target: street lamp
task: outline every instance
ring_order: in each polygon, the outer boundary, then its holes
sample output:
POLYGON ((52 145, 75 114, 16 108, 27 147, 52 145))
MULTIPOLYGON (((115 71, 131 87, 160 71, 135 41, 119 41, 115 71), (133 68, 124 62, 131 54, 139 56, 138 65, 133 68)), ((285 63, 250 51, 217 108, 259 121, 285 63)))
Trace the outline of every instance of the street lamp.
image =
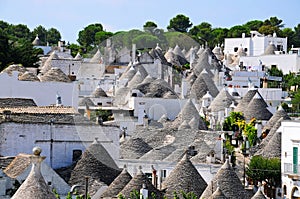
POLYGON ((248 156, 249 152, 250 151, 248 151, 250 147, 248 137, 244 136, 243 137, 243 145, 242 152, 244 160, 243 165, 244 163, 243 168, 244 166, 243 171, 244 169, 243 173, 243 177, 244 187, 246 187, 246 170, 245 161, 245 157, 248 156))

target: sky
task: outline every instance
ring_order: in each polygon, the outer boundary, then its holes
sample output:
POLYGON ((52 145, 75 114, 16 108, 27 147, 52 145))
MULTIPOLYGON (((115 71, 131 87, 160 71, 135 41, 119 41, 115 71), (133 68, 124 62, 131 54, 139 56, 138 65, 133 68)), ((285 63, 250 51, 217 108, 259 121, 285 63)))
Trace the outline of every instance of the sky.
POLYGON ((236 25, 241 25, 252 20, 259 20, 263 21, 273 16, 283 20, 285 27, 292 28, 300 24, 300 15, 298 14, 300 9, 300 0, 233 0, 170 0, 0 0, 0 20, 13 24, 25 24, 32 30, 39 25, 41 25, 48 29, 53 27, 59 30, 62 36, 62 40, 68 41, 71 43, 77 43, 78 32, 88 25, 94 23, 101 23, 107 31, 115 32, 123 30, 138 29, 142 29, 143 25, 148 21, 153 21, 161 28, 166 29, 170 20, 178 14, 183 14, 189 17, 194 26, 206 21, 211 24, 213 28, 221 27, 224 28, 229 28, 236 25))

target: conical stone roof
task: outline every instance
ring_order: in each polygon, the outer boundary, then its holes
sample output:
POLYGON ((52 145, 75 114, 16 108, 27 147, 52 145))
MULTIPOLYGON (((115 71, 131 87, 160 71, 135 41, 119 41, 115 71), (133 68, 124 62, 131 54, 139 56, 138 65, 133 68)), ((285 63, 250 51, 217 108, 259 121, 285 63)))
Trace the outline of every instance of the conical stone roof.
POLYGON ((179 148, 177 149, 171 153, 168 157, 167 157, 162 161, 171 162, 179 162, 183 157, 186 153, 186 149, 182 148, 179 148))
POLYGON ((21 81, 40 81, 40 80, 36 75, 31 72, 26 71, 26 72, 19 76, 18 79, 21 81))
POLYGON ((145 94, 145 97, 152 97, 161 98, 168 92, 170 92, 176 96, 178 95, 175 92, 169 85, 165 80, 161 79, 157 79, 153 81, 148 83, 143 84, 139 84, 136 88, 141 91, 141 92, 145 94))
POLYGON ((205 69, 208 71, 209 71, 209 76, 212 77, 213 77, 213 72, 212 74, 210 70, 214 68, 209 64, 208 59, 209 61, 209 54, 205 51, 200 55, 199 56, 199 57, 197 61, 197 63, 194 67, 193 70, 196 75, 199 76, 201 72, 205 69))
POLYGON ((191 158, 191 161, 196 164, 202 163, 206 163, 206 160, 207 156, 212 150, 211 146, 209 146, 204 140, 200 140, 196 142, 200 143, 202 144, 198 144, 199 147, 197 149, 197 154, 191 158))
POLYGON ((58 56, 54 50, 47 59, 41 68, 40 72, 44 74, 48 71, 53 67, 52 64, 52 60, 54 59, 58 59, 58 56))
POLYGON ((92 97, 97 98, 103 97, 107 97, 107 95, 103 89, 99 86, 98 85, 94 91, 93 90, 92 97))
POLYGON ((79 60, 83 59, 82 58, 82 57, 79 52, 78 52, 74 58, 74 59, 79 60))
POLYGON ((40 46, 41 43, 39 38, 37 34, 33 42, 32 43, 33 46, 40 46))
POLYGON ((132 88, 139 86, 137 85, 139 84, 144 80, 140 72, 138 70, 136 73, 130 81, 128 82, 127 87, 132 88))
POLYGON ((147 160, 147 161, 151 160, 153 161, 158 160, 162 160, 169 156, 169 155, 177 148, 170 144, 168 145, 162 146, 155 148, 143 155, 140 159, 141 160, 147 160))
POLYGON ((163 124, 164 123, 168 121, 168 118, 166 114, 163 114, 158 121, 159 122, 163 124))
POLYGON ((274 136, 272 136, 271 140, 270 140, 265 147, 260 150, 257 154, 259 154, 266 158, 281 158, 281 132, 276 132, 274 136))
POLYGON ((248 105, 254 96, 258 91, 256 89, 254 90, 248 90, 248 91, 241 100, 238 104, 236 108, 233 110, 236 112, 241 112, 243 113, 246 109, 248 105))
POLYGON ((219 187, 217 189, 208 199, 227 199, 227 198, 223 193, 219 187))
POLYGON ((135 69, 140 72, 142 79, 145 79, 149 74, 148 73, 142 64, 137 64, 136 66, 135 64, 135 69))
POLYGON ((275 45, 272 43, 270 43, 265 50, 264 55, 275 55, 275 51, 277 50, 275 45))
POLYGON ((209 93, 215 98, 218 95, 219 91, 216 86, 212 78, 214 76, 209 76, 209 74, 207 70, 203 70, 200 75, 204 80, 208 88, 209 93))
POLYGON ((173 125, 174 123, 175 127, 179 127, 179 125, 181 125, 183 121, 190 121, 194 118, 199 121, 199 128, 197 129, 206 130, 207 130, 207 127, 204 122, 201 118, 198 111, 197 110, 191 99, 189 99, 183 107, 180 112, 176 118, 173 122, 173 125))
POLYGON ((201 46, 197 52, 197 55, 199 56, 206 50, 201 46))
POLYGON ((226 108, 230 107, 231 103, 236 101, 235 100, 229 93, 225 87, 224 90, 223 88, 212 102, 210 106, 209 105, 209 110, 212 112, 218 112, 225 109, 226 108))
POLYGON ((82 98, 81 98, 78 103, 79 106, 95 106, 93 102, 90 98, 86 97, 82 98))
POLYGON ((94 199, 99 199, 108 197, 111 198, 117 197, 118 193, 120 193, 125 186, 129 183, 132 178, 132 177, 128 172, 126 167, 124 164, 124 168, 120 174, 108 187, 101 195, 101 197, 94 199))
POLYGON ((176 55, 183 57, 185 57, 183 53, 182 52, 181 48, 180 48, 177 44, 173 50, 173 53, 176 55))
POLYGON ((52 68, 45 73, 45 74, 40 76, 40 81, 45 82, 71 82, 70 78, 64 73, 63 72, 61 69, 54 67, 52 68))
POLYGON ((115 98, 113 99, 115 99, 114 104, 117 105, 125 105, 128 101, 127 102, 127 97, 129 94, 131 90, 130 88, 126 87, 122 87, 118 89, 115 94, 115 98))
POLYGON ((226 161, 213 178, 211 182, 208 183, 208 185, 205 190, 202 194, 200 198, 209 198, 213 192, 215 192, 218 187, 222 190, 223 194, 228 198, 236 199, 239 198, 244 199, 248 199, 250 198, 244 188, 240 180, 235 172, 231 166, 228 159, 226 161))
POLYGON ((82 156, 77 163, 75 167, 71 173, 71 178, 70 176, 69 184, 74 185, 84 185, 85 181, 85 176, 89 176, 92 180, 93 179, 103 182, 109 186, 113 181, 120 173, 118 167, 112 158, 106 150, 102 145, 102 144, 95 140, 86 150, 82 155, 82 156))
POLYGON ((130 197, 130 193, 135 190, 139 192, 143 185, 145 185, 147 190, 148 190, 149 199, 154 199, 152 196, 153 193, 155 196, 155 198, 160 199, 162 198, 162 194, 161 193, 158 189, 154 187, 147 177, 141 170, 141 168, 139 168, 139 170, 136 175, 130 181, 118 195, 122 194, 125 198, 129 198, 130 197))
POLYGON ((191 128, 187 121, 185 119, 180 126, 179 125, 178 130, 191 129, 191 128))
POLYGON ((123 159, 137 159, 153 149, 153 148, 146 143, 142 138, 131 138, 121 144, 120 149, 120 158, 123 159))
POLYGON ((46 183, 41 173, 41 162, 46 158, 40 156, 41 150, 41 149, 37 147, 33 150, 34 156, 33 154, 30 158, 32 163, 32 168, 28 176, 24 182, 22 184, 17 191, 12 197, 12 199, 28 198, 33 199, 39 199, 43 198, 52 199, 56 199, 56 198, 51 189, 46 183))
POLYGON ((199 121, 195 118, 197 117, 193 117, 188 124, 189 124, 190 128, 193 129, 198 129, 199 125, 199 121))
MULTIPOLYGON (((262 153, 264 149, 269 143, 273 137, 277 132, 277 131, 281 125, 281 123, 283 120, 283 118, 280 118, 274 125, 270 130, 266 137, 264 138, 260 144, 255 146, 251 147, 250 152, 251 154, 258 155, 262 154, 262 153)), ((278 154, 278 151, 271 152, 273 153, 271 154, 276 153, 278 154)), ((276 147, 278 150, 278 147, 274 146, 276 150, 276 147)), ((268 146, 271 147, 271 146, 272 145, 268 146)))
POLYGON ((20 64, 14 64, 10 65, 3 70, 2 73, 4 72, 11 76, 13 72, 13 71, 17 71, 22 74, 24 74, 27 70, 25 67, 20 64))
POLYGON ((132 67, 130 67, 130 69, 122 74, 120 78, 119 77, 120 80, 127 79, 129 81, 132 79, 137 71, 138 70, 136 70, 132 67))
POLYGON ((262 131, 266 131, 268 129, 270 130, 280 118, 283 118, 285 120, 289 120, 291 119, 282 107, 283 106, 280 106, 273 116, 270 119, 264 127, 262 131))
POLYGON ((93 63, 101 63, 102 61, 102 57, 103 57, 99 49, 97 51, 91 59, 90 62, 93 63))
POLYGON ((251 199, 267 199, 267 198, 263 193, 261 189, 259 188, 257 192, 255 194, 251 199))
POLYGON ((257 92, 254 97, 252 99, 244 112, 244 114, 245 118, 251 120, 249 119, 255 118, 258 120, 268 120, 272 117, 272 113, 266 108, 268 107, 266 103, 262 97, 257 92))
POLYGON ((156 78, 149 76, 151 75, 147 75, 147 76, 139 85, 150 83, 154 81, 155 79, 156 78))
POLYGON ((267 136, 260 145, 259 150, 254 154, 257 155, 262 155, 263 157, 270 158, 281 158, 281 132, 278 132, 277 130, 281 125, 282 120, 283 122, 283 118, 280 118, 271 130, 267 136))
POLYGON ((200 100, 207 92, 208 91, 214 97, 216 97, 217 96, 219 92, 215 84, 211 78, 208 75, 206 70, 205 70, 201 72, 201 73, 194 82, 191 88, 190 93, 190 97, 194 99, 200 100))
POLYGON ((180 190, 186 193, 192 192, 199 198, 207 186, 207 184, 203 178, 199 173, 187 156, 187 154, 185 154, 183 158, 181 160, 170 173, 162 184, 162 189, 166 189, 165 197, 170 198, 174 197, 174 192, 177 192, 177 194, 180 194, 180 190))

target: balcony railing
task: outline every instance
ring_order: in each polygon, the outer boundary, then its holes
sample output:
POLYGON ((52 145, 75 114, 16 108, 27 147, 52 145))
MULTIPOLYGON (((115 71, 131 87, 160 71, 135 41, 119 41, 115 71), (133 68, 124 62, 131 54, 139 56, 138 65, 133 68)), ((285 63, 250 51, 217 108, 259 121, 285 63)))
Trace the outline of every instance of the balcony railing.
POLYGON ((284 173, 289 174, 296 174, 300 175, 300 165, 296 164, 288 163, 284 163, 284 173))

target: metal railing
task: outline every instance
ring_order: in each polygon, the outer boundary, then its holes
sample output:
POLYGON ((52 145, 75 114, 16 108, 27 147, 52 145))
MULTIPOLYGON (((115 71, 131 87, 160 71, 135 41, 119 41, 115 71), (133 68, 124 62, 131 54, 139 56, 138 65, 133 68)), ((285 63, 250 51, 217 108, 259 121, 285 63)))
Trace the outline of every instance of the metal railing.
POLYGON ((296 164, 288 163, 284 163, 284 173, 295 174, 300 174, 300 165, 296 164))

